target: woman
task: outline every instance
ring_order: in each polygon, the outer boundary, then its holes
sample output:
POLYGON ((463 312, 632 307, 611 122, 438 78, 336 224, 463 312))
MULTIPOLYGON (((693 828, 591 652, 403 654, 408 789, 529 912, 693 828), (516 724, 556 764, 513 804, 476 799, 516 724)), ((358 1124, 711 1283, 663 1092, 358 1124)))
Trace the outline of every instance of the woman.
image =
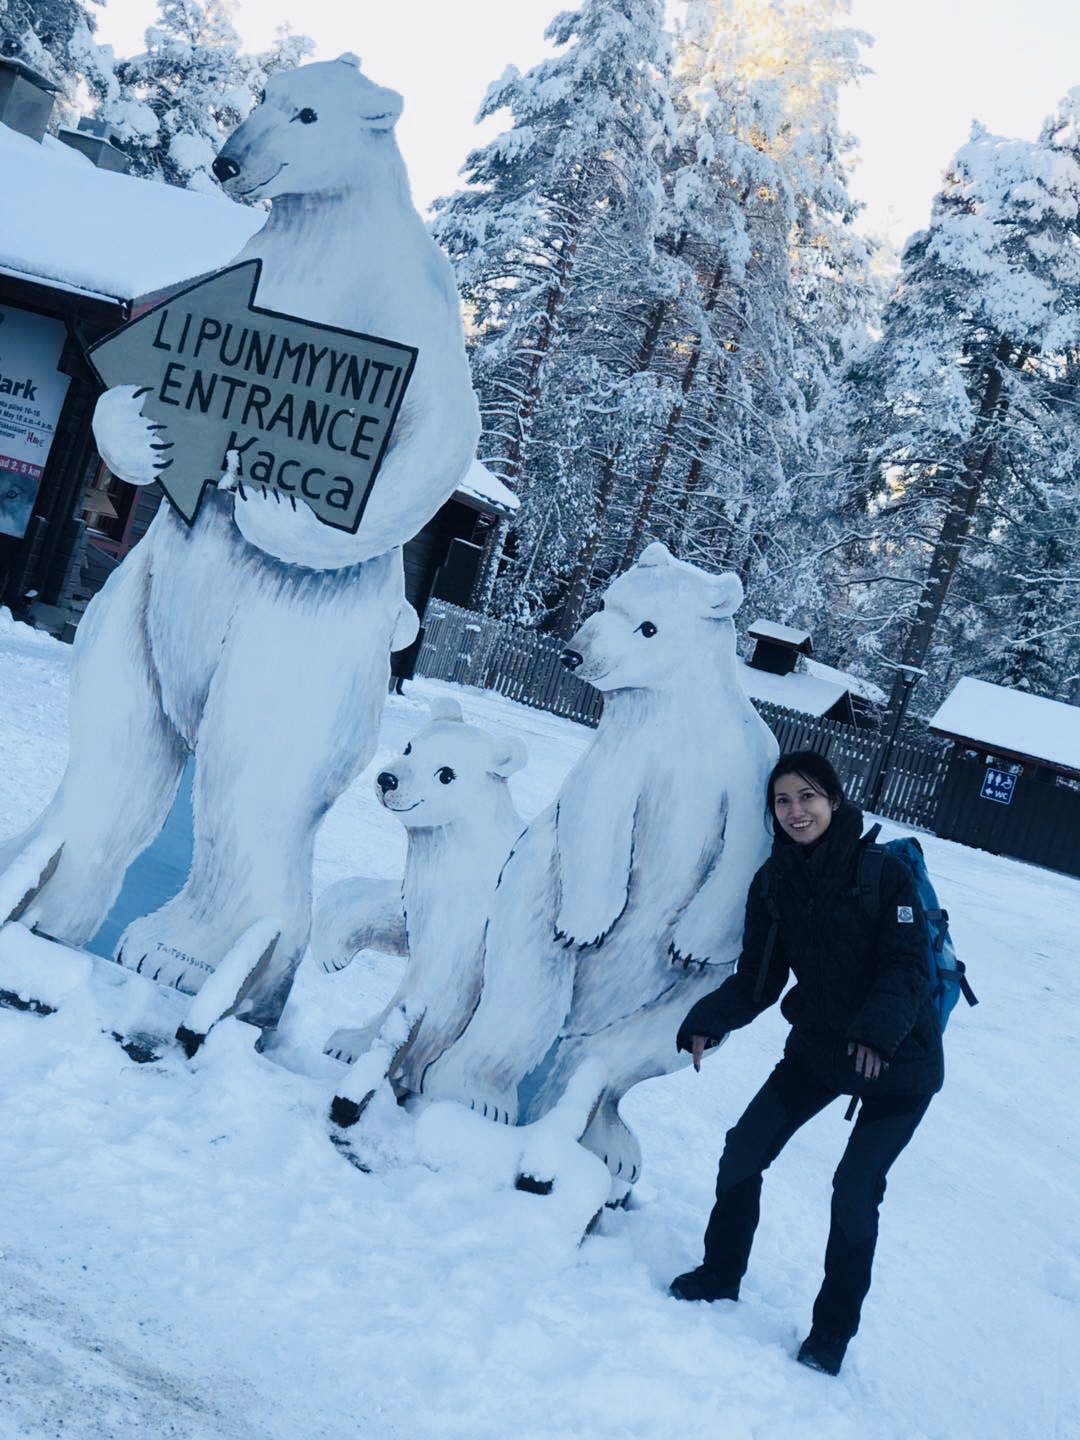
POLYGON ((672 1281, 671 1294, 683 1300, 737 1299, 757 1224, 763 1172, 802 1125, 841 1094, 860 1098, 861 1109, 836 1172, 823 1283, 814 1306, 812 1329, 797 1354, 800 1362, 831 1375, 838 1374, 868 1289, 886 1173, 909 1140, 944 1078, 942 1043, 924 958, 924 926, 909 873, 888 853, 882 863, 879 914, 871 916, 858 886, 862 812, 847 800, 832 764, 811 751, 782 755, 768 779, 767 800, 775 836, 772 854, 754 877, 748 897, 742 953, 735 973, 689 1011, 676 1039, 679 1048, 691 1052, 697 1070, 704 1051, 778 1001, 791 971, 796 981, 780 1007, 792 1027, 782 1059, 727 1137, 718 1172, 715 1204, 706 1230, 704 1264, 672 1281))

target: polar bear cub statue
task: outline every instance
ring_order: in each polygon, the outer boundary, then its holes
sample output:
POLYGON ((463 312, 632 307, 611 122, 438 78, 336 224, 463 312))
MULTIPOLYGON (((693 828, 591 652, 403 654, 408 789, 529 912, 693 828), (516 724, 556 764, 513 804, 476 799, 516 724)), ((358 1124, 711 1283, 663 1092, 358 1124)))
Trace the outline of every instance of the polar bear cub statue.
POLYGON ((475 1014, 457 1042, 429 1068, 422 1085, 425 1097, 457 1100, 510 1123, 529 1124, 554 1112, 577 1074, 600 1074, 582 1143, 605 1159, 613 1175, 612 1201, 624 1200, 640 1169, 640 1148, 617 1112, 620 1099, 633 1084, 686 1063, 675 1051, 675 1034, 688 1007, 732 971, 739 952, 747 891, 770 843, 763 820, 764 785, 777 753, 776 741, 748 700, 737 676, 733 614, 742 600, 742 585, 734 574, 712 575, 674 558, 656 542, 606 590, 602 606, 574 635, 564 661, 604 693, 604 710, 594 741, 569 774, 554 804, 528 826, 502 870, 486 935, 482 990, 475 1014))
MULTIPOLYGON (((119 942, 118 959, 161 983, 194 994, 222 960, 273 921, 273 935, 239 995, 237 1014, 266 1029, 275 1026, 309 935, 313 839, 327 809, 371 757, 388 682, 390 651, 412 641, 417 621, 404 596, 401 547, 451 495, 474 454, 479 428, 453 274, 411 203, 407 176, 393 133, 402 98, 364 78, 353 56, 272 76, 263 101, 234 133, 214 166, 228 194, 273 201, 268 220, 235 260, 261 259, 259 307, 416 346, 418 359, 384 462, 356 535, 324 526, 304 504, 293 506, 234 471, 235 488, 208 489, 191 528, 167 504, 88 608, 78 631, 72 671, 69 762, 55 797, 28 832, 0 847, 0 872, 25 854, 59 857, 22 920, 71 945, 87 942, 107 915, 131 861, 155 837, 172 803, 187 756, 194 752, 194 860, 184 888, 161 909, 132 923, 119 942)), ((144 418, 133 386, 104 394, 94 418, 98 448, 114 472, 136 485, 154 481, 171 441, 144 418)))
POLYGON ((409 835, 403 882, 354 877, 329 887, 315 908, 311 952, 326 971, 342 969, 364 947, 408 957, 399 988, 384 1010, 360 1029, 339 1029, 327 1040, 325 1052, 350 1063, 369 1051, 392 1016, 402 1013, 409 1040, 398 1050, 390 1079, 400 1099, 419 1090, 425 1067, 457 1038, 475 1007, 480 990, 484 930, 498 875, 524 824, 514 805, 506 779, 526 763, 525 746, 515 736, 500 737, 465 721, 457 701, 442 698, 432 705, 430 722, 411 739, 404 752, 379 773, 375 786, 382 805, 397 816, 409 835))

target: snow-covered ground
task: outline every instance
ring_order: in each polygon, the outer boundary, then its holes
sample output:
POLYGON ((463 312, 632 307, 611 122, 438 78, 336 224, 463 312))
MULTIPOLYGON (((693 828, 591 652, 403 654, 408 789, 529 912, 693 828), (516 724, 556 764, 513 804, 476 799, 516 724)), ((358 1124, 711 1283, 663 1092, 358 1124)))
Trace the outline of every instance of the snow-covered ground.
MULTIPOLYGON (((480 1153, 468 1125, 447 1124, 436 1137, 398 1112, 375 1125, 376 1173, 361 1174, 329 1144, 324 1114, 342 1070, 319 1053, 328 1032, 371 1011, 393 987, 398 962, 369 958, 330 978, 302 965, 277 1056, 255 1055, 251 1028, 225 1021, 191 1064, 174 1051, 154 1065, 134 1065, 107 1033, 123 1002, 101 960, 49 1018, 0 1009, 0 1437, 114 1440, 323 1440, 452 1440, 670 1440, 1062 1440, 1080 1434, 1080 1263, 1076 1225, 1080 882, 927 837, 925 847, 982 1004, 958 1008, 947 1035, 948 1082, 889 1181, 874 1287, 842 1377, 834 1381, 797 1367, 790 1357, 807 1324, 824 1248, 831 1172, 848 1133, 837 1104, 795 1138, 767 1177, 761 1228, 740 1304, 684 1305, 665 1295, 669 1277, 697 1261, 721 1138, 779 1054, 785 1027, 775 1012, 734 1037, 704 1067, 639 1086, 626 1105, 644 1146, 646 1169, 630 1211, 606 1213, 597 1232, 579 1246, 573 1208, 495 1184, 454 1152, 480 1153)), ((50 794, 64 762, 67 648, 0 615, 0 836, 19 828, 50 794)), ((352 873, 397 874, 404 859, 404 831, 374 800, 371 776, 425 719, 424 699, 440 688, 425 682, 387 705, 377 758, 326 820, 317 850, 316 888, 352 873)), ((521 733, 532 759, 511 783, 520 811, 530 816, 552 796, 590 732, 484 693, 459 691, 468 717, 521 733)))

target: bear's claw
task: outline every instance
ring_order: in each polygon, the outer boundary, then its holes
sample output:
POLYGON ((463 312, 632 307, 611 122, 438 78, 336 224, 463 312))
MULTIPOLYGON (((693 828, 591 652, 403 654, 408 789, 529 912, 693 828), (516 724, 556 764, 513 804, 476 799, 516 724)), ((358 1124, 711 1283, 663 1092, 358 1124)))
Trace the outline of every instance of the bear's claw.
POLYGON ((696 968, 700 972, 704 972, 713 962, 709 956, 698 956, 691 954, 684 954, 678 950, 673 940, 668 947, 669 962, 673 966, 682 968, 688 971, 692 968, 696 968))
POLYGON ((556 927, 553 933, 554 943, 561 944, 564 949, 576 948, 582 950, 600 948, 612 932, 613 926, 594 937, 586 939, 579 939, 556 927))
POLYGON ((554 1182, 550 1179, 540 1179, 524 1173, 519 1173, 515 1179, 515 1189, 524 1192, 539 1195, 547 1195, 551 1193, 554 1187, 554 1182))

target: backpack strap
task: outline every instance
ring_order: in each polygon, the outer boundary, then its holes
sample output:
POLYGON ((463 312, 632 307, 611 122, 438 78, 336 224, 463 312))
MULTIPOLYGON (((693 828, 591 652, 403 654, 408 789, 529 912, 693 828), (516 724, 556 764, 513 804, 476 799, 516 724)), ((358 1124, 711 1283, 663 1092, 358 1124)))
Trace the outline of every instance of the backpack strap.
POLYGON ((770 918, 770 925, 764 945, 753 992, 753 1002, 755 1006, 760 1004, 778 934, 780 920, 778 903, 776 895, 776 878, 770 864, 765 868, 762 898, 770 918))
POLYGON ((963 962, 957 959, 955 971, 951 972, 957 978, 962 993, 969 1007, 973 1007, 979 1003, 978 999, 966 977, 966 968, 963 962))
POLYGON ((880 915, 881 905, 881 880, 884 862, 884 850, 873 842, 881 826, 874 826, 861 845, 857 868, 856 892, 862 902, 865 912, 871 920, 876 921, 880 915))

